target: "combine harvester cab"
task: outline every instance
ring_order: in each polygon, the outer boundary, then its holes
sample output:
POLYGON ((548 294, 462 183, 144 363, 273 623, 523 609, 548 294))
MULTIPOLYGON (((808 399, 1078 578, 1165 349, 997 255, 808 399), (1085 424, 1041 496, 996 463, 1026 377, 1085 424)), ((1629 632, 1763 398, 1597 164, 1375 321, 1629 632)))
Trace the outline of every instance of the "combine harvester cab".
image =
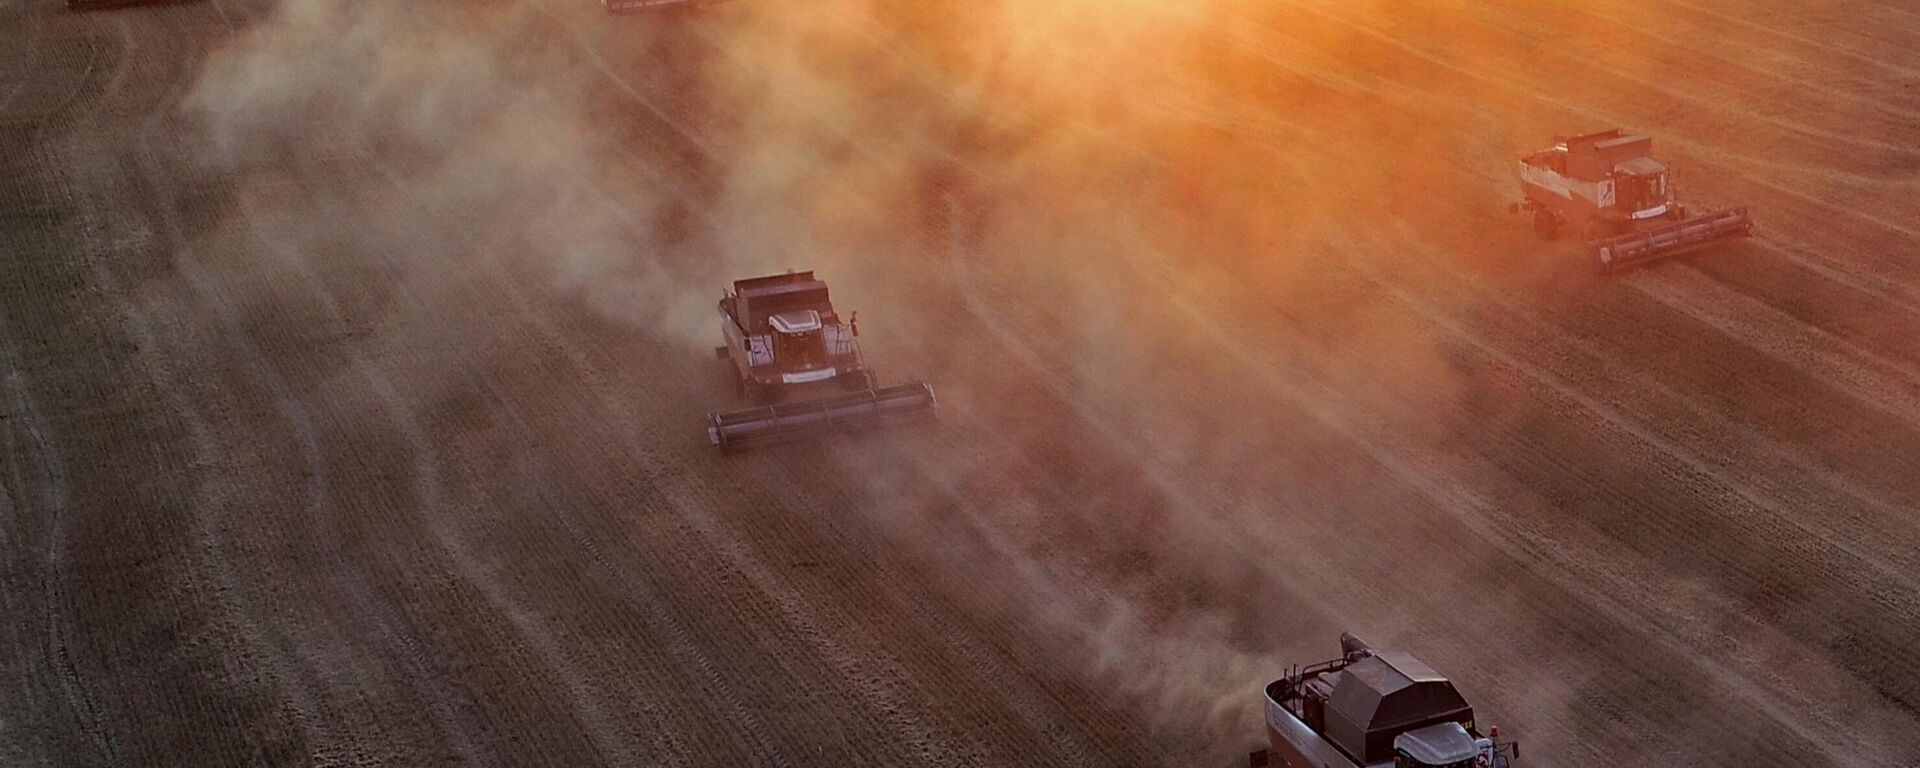
POLYGON ((1449 680, 1405 653, 1377 651, 1349 634, 1342 634, 1342 658, 1294 670, 1266 687, 1264 702, 1269 748, 1250 754, 1250 764, 1256 768, 1508 768, 1519 756, 1518 743, 1498 741, 1496 727, 1483 737, 1476 729, 1473 710, 1449 680))
POLYGON ((1693 213, 1675 199, 1667 166, 1652 157, 1652 138, 1613 130, 1559 140, 1555 146, 1522 158, 1519 169, 1523 200, 1511 208, 1531 213, 1536 234, 1550 241, 1569 231, 1586 236, 1589 253, 1603 272, 1665 258, 1752 235, 1752 218, 1745 207, 1693 213))
POLYGON ((789 273, 736 281, 719 302, 724 343, 714 351, 733 366, 736 388, 756 406, 740 410, 708 414, 709 442, 723 449, 731 450, 826 433, 857 430, 932 415, 938 406, 932 388, 921 381, 875 388, 873 372, 866 366, 857 343, 857 317, 841 318, 832 306, 827 286, 810 272, 789 273))

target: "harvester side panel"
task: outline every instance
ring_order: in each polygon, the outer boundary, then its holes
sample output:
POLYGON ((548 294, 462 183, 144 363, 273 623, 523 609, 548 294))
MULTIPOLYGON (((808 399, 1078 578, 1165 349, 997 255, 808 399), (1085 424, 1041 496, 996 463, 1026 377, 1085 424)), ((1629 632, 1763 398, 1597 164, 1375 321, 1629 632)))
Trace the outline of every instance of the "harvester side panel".
POLYGON ((1605 208, 1613 204, 1613 182, 1609 180, 1596 182, 1584 180, 1555 172, 1549 168, 1521 163, 1522 192, 1533 206, 1551 211, 1563 221, 1576 226, 1582 226, 1605 208))
POLYGON ((1341 752, 1283 706, 1275 697, 1270 687, 1265 701, 1266 718, 1270 755, 1289 768, 1359 768, 1356 762, 1341 752))

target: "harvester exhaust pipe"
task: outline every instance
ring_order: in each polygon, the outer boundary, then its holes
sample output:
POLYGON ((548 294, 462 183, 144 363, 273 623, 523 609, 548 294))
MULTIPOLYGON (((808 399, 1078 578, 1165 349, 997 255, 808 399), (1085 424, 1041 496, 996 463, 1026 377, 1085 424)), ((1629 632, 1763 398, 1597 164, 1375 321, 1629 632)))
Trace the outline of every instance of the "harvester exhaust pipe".
POLYGON ((914 382, 802 401, 785 403, 708 415, 708 435, 711 443, 727 451, 831 432, 853 431, 910 419, 931 416, 938 406, 932 387, 926 383, 914 382))

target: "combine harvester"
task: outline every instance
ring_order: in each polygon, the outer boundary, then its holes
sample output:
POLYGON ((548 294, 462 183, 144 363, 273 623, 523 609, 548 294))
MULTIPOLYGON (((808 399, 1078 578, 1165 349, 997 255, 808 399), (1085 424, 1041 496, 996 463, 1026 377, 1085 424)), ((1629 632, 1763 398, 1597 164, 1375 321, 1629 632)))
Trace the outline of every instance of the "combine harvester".
POLYGON ((1496 726, 1484 737, 1475 728, 1473 710, 1451 682, 1406 653, 1377 651, 1350 634, 1343 634, 1341 659, 1297 669, 1266 686, 1264 699, 1269 748, 1249 755, 1253 768, 1506 768, 1520 756, 1517 742, 1498 743, 1496 726))
POLYGON ((66 8, 70 11, 78 12, 119 8, 140 5, 151 5, 185 3, 191 0, 66 0, 66 8))
POLYGON ((703 0, 601 0, 608 11, 617 13, 695 4, 703 0))
POLYGON ((1653 158, 1651 137, 1625 134, 1618 129, 1557 140, 1556 146, 1523 158, 1518 166, 1524 200, 1511 206, 1514 212, 1532 212, 1535 234, 1550 241, 1569 231, 1585 235, 1590 252, 1603 271, 1665 258, 1752 234, 1752 220, 1745 207, 1693 213, 1675 200, 1667 166, 1653 158))
POLYGON ((757 406, 742 410, 708 415, 709 441, 723 449, 735 449, 829 432, 854 430, 933 414, 937 404, 931 386, 918 382, 876 388, 872 371, 865 366, 857 342, 857 312, 843 322, 831 304, 827 285, 809 271, 738 280, 719 302, 725 344, 715 349, 717 356, 732 363, 738 391, 757 406), (834 393, 800 399, 799 395, 822 388, 834 393))

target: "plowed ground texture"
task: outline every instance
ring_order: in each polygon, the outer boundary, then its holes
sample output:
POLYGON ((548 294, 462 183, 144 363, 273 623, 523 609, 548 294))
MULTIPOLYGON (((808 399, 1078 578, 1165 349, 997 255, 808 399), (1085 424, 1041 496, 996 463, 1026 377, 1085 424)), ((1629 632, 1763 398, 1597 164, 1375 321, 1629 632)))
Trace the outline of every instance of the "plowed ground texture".
POLYGON ((1340 631, 1412 653, 1449 676, 1530 765, 1920 766, 1920 341, 1920 5, 1776 0, 1465 1, 1297 0, 720 3, 613 15, 591 0, 206 0, 72 13, 53 0, 5 0, 0 22, 0 766, 1239 765, 1263 742, 1261 687, 1288 668, 1337 656, 1340 631), (814 268, 843 312, 864 309, 862 349, 883 383, 928 380, 941 397, 937 421, 722 454, 706 443, 706 413, 739 407, 713 304, 733 278, 814 268), (1621 273, 1599 275, 1576 243, 1536 241, 1517 201, 1516 159, 1562 135, 1615 127, 1648 133, 1690 207, 1749 206, 1755 237, 1621 273))

